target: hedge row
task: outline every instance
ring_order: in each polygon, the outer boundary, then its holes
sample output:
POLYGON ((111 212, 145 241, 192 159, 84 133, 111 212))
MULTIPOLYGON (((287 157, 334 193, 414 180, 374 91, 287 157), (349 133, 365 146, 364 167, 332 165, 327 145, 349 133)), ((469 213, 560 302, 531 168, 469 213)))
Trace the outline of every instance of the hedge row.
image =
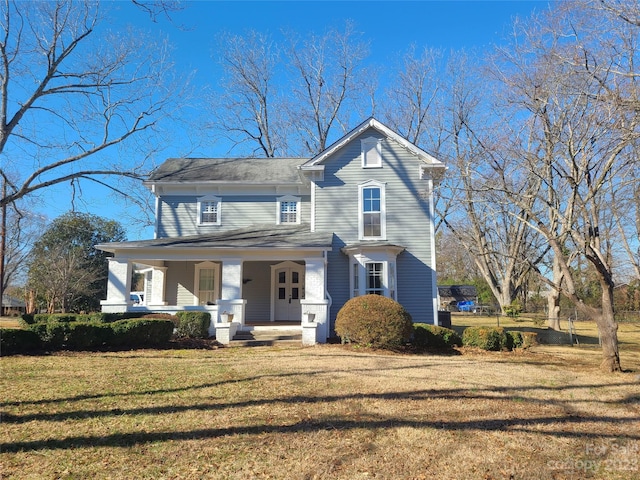
POLYGON ((438 348, 451 348, 455 346, 462 346, 462 339, 454 330, 430 324, 418 323, 413 325, 414 330, 413 337, 413 343, 416 347, 425 348, 423 347, 438 348))
POLYGON ((171 338, 174 330, 174 324, 171 320, 153 319, 134 319, 130 320, 121 320, 110 323, 88 322, 52 322, 31 324, 27 330, 0 329, 0 354, 5 355, 42 350, 52 351, 59 350, 94 350, 102 348, 146 348, 162 346, 167 344, 171 338))
POLYGON ((517 348, 527 348, 537 344, 537 334, 533 332, 507 331, 500 327, 469 327, 464 330, 462 338, 462 342, 464 346, 477 347, 482 349, 491 351, 510 350, 517 348))
POLYGON ((69 323, 74 322, 97 323, 110 323, 121 320, 139 318, 142 314, 138 312, 116 313, 108 313, 98 312, 87 314, 65 313, 54 313, 24 314, 21 318, 23 326, 25 326, 42 323, 69 323))

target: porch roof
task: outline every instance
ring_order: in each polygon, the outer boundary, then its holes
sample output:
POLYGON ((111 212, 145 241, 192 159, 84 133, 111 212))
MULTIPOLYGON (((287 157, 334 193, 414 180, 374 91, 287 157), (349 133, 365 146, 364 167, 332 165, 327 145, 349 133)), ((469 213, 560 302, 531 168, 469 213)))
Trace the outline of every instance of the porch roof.
POLYGON ((297 249, 330 250, 332 242, 333 232, 311 232, 308 224, 292 225, 256 225, 244 228, 190 236, 161 238, 157 239, 134 241, 105 243, 96 245, 97 249, 113 253, 120 250, 152 249, 157 248, 186 249, 297 249))

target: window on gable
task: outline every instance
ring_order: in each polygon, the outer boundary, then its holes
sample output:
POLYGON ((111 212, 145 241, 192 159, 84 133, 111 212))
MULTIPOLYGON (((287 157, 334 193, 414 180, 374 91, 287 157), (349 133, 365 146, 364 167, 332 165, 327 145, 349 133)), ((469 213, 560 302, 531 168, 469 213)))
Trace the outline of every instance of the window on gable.
POLYGON ((288 196, 278 198, 277 207, 277 224, 300 224, 300 198, 288 196))
POLYGON ((381 140, 374 137, 371 137, 361 140, 362 168, 378 168, 382 166, 381 151, 381 140))
POLYGON ((363 185, 360 185, 360 191, 359 206, 360 204, 359 235, 360 239, 384 239, 386 235, 385 214, 385 202, 384 185, 374 181, 370 181, 363 185))
POLYGON ((198 225, 220 225, 220 212, 221 200, 216 197, 209 196, 207 197, 198 198, 198 225))

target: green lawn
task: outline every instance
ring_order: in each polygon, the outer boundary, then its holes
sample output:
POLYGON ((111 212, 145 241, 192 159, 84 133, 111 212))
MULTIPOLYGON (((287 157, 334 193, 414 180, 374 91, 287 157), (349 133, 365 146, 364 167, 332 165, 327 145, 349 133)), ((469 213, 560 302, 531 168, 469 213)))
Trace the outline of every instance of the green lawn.
MULTIPOLYGON (((151 350, 99 353, 61 353, 44 356, 18 356, 2 358, 0 472, 1 479, 121 479, 277 478, 282 479, 387 479, 620 478, 631 479, 640 477, 640 397, 638 324, 621 325, 621 357, 626 373, 611 375, 600 373, 598 345, 571 346, 540 346, 524 352, 479 352, 462 349, 454 354, 409 355, 375 352, 342 346, 231 348, 204 350, 151 350)), ((454 316, 454 324, 474 321, 454 316)))

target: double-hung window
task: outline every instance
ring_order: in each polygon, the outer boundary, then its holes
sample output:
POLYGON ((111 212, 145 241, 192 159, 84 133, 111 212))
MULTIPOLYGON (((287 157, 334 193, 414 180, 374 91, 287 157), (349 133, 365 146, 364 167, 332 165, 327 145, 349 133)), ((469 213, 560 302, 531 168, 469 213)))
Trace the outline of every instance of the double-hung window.
POLYGON ((367 252, 363 252, 360 247, 347 248, 346 253, 349 253, 351 269, 350 289, 352 298, 362 295, 373 294, 385 296, 397 300, 396 281, 396 260, 397 254, 401 252, 403 248, 394 246, 388 247, 377 246, 370 248, 366 248, 367 252))
POLYGON ((221 199, 213 196, 207 196, 198 198, 198 225, 221 225, 221 199))
POLYGON ((367 283, 365 293, 370 294, 385 295, 385 287, 383 266, 383 262, 370 262, 366 263, 366 267, 367 283))
POLYGON ((300 224, 300 197, 285 196, 283 197, 279 197, 277 201, 277 224, 300 224))
POLYGON ((385 205, 385 191, 384 184, 374 181, 370 181, 359 186, 359 237, 361 240, 372 239, 386 239, 385 205))

